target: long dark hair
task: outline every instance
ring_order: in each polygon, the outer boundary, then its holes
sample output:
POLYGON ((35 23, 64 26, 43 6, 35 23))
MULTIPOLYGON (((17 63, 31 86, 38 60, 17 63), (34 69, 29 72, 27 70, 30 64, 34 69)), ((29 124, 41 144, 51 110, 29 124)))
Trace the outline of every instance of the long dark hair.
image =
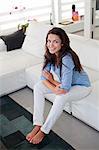
MULTIPOLYGON (((62 67, 62 60, 62 59, 65 55, 70 54, 73 60, 75 66, 74 68, 75 70, 80 72, 82 69, 82 68, 78 55, 71 49, 70 44, 69 38, 64 30, 60 28, 56 27, 55 27, 50 30, 49 31, 47 34, 46 38, 45 51, 46 49, 44 57, 44 62, 43 69, 45 68, 48 63, 50 63, 54 65, 55 67, 57 61, 57 65, 60 66, 60 71, 62 67), (59 36, 59 37, 61 40, 61 42, 63 46, 62 45, 60 52, 59 50, 58 59, 55 54, 51 54, 48 49, 47 46, 47 42, 49 33, 50 34, 54 34, 58 36, 59 36)), ((64 65, 66 66, 66 64, 63 64, 64 65)), ((60 74, 61 76, 61 73, 60 74)))

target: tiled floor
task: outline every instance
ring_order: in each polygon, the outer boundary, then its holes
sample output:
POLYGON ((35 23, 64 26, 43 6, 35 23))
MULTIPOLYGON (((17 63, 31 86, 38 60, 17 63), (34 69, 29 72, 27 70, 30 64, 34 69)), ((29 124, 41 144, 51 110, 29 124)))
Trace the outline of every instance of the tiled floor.
POLYGON ((7 147, 7 150, 40 150, 38 149, 47 150, 75 150, 73 147, 63 140, 58 136, 57 135, 57 134, 52 131, 51 131, 49 135, 47 135, 41 143, 37 145, 33 145, 33 144, 28 142, 26 139, 26 135, 31 131, 33 127, 32 122, 32 117, 31 113, 30 113, 25 109, 19 105, 8 96, 4 96, 0 98, 0 105, 1 109, 0 114, 0 147, 1 145, 0 150, 6 150, 7 147))
MULTIPOLYGON (((66 141, 78 150, 99 150, 99 132, 98 132, 85 124, 84 123, 80 121, 68 114, 64 112, 63 112, 61 116, 54 126, 53 129, 54 133, 55 132, 66 141)), ((33 94, 31 90, 27 88, 24 89, 9 95, 15 100, 15 101, 19 103, 26 108, 31 112, 33 111, 33 94)), ((51 107, 51 103, 47 101, 46 100, 45 114, 45 118, 48 113, 51 107)))

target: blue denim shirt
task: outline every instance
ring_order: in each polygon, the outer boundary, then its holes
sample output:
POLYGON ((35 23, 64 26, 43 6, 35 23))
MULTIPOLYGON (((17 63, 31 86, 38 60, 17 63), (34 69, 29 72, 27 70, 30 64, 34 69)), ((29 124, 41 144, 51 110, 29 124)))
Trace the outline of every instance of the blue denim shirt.
MULTIPOLYGON (((77 71, 75 71, 74 67, 75 67, 74 63, 70 55, 67 55, 63 57, 62 60, 62 65, 61 74, 61 78, 60 75, 60 67, 54 66, 51 64, 47 64, 47 65, 44 70, 46 70, 50 72, 52 69, 54 73, 58 76, 59 80, 59 81, 61 84, 60 88, 67 90, 68 90, 72 87, 71 86, 77 85, 84 86, 88 87, 91 86, 88 75, 87 74, 83 69, 80 73, 77 71)), ((46 79, 42 74, 41 79, 41 80, 45 80, 46 79)))

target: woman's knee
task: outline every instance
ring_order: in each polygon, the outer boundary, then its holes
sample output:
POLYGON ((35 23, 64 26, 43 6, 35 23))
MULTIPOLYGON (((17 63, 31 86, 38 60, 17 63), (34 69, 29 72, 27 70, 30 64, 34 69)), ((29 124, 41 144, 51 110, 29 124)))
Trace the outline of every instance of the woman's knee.
POLYGON ((48 92, 48 88, 44 85, 42 80, 40 81, 38 81, 34 86, 34 91, 40 92, 44 93, 44 94, 48 92))

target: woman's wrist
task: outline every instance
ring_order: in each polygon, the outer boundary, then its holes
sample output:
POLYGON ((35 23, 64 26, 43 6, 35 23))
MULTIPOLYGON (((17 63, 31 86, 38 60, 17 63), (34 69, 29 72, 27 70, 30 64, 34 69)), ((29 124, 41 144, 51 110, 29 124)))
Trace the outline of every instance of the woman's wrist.
POLYGON ((55 80, 54 79, 53 83, 55 86, 59 86, 60 84, 60 82, 59 82, 55 80))
POLYGON ((52 80, 49 80, 50 83, 54 84, 54 79, 50 79, 52 80))

